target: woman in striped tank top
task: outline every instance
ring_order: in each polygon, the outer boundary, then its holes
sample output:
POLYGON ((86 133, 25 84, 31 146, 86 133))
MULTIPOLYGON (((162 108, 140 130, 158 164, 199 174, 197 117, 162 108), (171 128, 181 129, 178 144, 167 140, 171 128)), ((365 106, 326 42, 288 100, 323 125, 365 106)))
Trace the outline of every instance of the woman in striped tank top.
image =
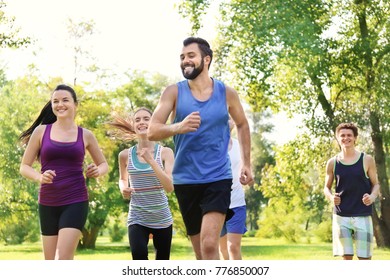
POLYGON ((130 200, 127 224, 129 241, 133 260, 148 260, 148 247, 149 237, 152 233, 157 260, 169 260, 170 254, 172 235, 172 227, 173 219, 169 208, 167 196, 165 192, 173 192, 172 171, 174 157, 172 149, 160 145, 147 139, 147 132, 152 112, 146 108, 140 108, 135 112, 132 120, 122 118, 117 116, 110 124, 117 129, 117 135, 124 140, 130 140, 137 139, 137 144, 119 153, 119 170, 120 176, 119 183, 119 187, 123 197, 130 200))

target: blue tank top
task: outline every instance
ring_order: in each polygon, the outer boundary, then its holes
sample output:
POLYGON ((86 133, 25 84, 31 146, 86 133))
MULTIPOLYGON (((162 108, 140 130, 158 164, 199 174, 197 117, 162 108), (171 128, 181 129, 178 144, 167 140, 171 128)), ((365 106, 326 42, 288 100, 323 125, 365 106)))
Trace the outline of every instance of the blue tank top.
POLYGON ((42 173, 47 170, 55 170, 56 174, 52 184, 41 184, 38 200, 40 204, 48 206, 60 206, 88 200, 88 194, 85 179, 83 172, 83 165, 85 153, 85 149, 83 139, 83 129, 78 126, 78 133, 76 142, 68 143, 58 142, 50 139, 50 134, 52 126, 51 124, 46 126, 42 141, 40 156, 42 173))
MULTIPOLYGON (((147 227, 156 229, 167 228, 174 222, 169 207, 168 200, 163 187, 155 172, 149 164, 140 162, 137 155, 137 146, 134 146, 129 149, 128 169, 127 167, 131 187, 134 188, 130 201, 127 225, 138 224, 147 227)), ((164 168, 162 161, 161 154, 162 147, 156 143, 155 148, 154 158, 160 167, 164 168)))
POLYGON ((365 193, 371 194, 371 183, 365 172, 363 159, 365 154, 362 152, 359 158, 354 164, 343 164, 336 156, 334 170, 336 186, 336 193, 339 193, 341 198, 341 204, 334 207, 334 212, 338 215, 347 217, 362 216, 368 216, 372 214, 372 205, 369 206, 363 205, 362 198, 365 193))
POLYGON ((197 184, 208 183, 226 179, 232 179, 230 160, 228 154, 228 148, 230 135, 230 131, 228 123, 228 114, 226 98, 226 89, 224 84, 220 80, 213 79, 213 92, 210 98, 205 101, 199 101, 193 96, 188 84, 187 80, 177 83, 178 89, 176 112, 174 123, 180 122, 189 114, 196 111, 200 111, 201 125, 197 131, 184 134, 178 134, 173 137, 175 146, 175 160, 173 170, 173 184, 197 184))

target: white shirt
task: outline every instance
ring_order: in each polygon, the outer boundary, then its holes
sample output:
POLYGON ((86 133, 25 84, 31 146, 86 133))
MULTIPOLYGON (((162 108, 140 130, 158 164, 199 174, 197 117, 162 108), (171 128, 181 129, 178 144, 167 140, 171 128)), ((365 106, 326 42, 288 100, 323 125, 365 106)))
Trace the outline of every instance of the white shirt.
POLYGON ((233 208, 246 205, 245 198, 245 193, 243 188, 240 182, 241 163, 241 159, 239 143, 237 139, 233 138, 232 139, 232 145, 229 151, 228 152, 230 159, 233 179, 231 195, 231 202, 229 208, 233 208))

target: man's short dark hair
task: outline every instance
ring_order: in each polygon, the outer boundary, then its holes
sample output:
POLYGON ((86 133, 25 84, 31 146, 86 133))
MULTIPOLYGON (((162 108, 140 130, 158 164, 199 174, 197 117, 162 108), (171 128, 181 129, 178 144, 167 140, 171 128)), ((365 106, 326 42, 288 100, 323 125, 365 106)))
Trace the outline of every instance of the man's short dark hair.
POLYGON ((336 131, 336 135, 338 134, 341 129, 349 129, 353 131, 354 137, 357 137, 358 135, 358 129, 356 125, 354 123, 350 122, 348 123, 341 123, 337 126, 336 131))
POLYGON ((213 52, 211 49, 209 44, 205 39, 197 37, 189 37, 183 41, 183 46, 187 46, 193 43, 197 43, 202 55, 202 57, 209 56, 210 56, 210 65, 213 57, 213 52))

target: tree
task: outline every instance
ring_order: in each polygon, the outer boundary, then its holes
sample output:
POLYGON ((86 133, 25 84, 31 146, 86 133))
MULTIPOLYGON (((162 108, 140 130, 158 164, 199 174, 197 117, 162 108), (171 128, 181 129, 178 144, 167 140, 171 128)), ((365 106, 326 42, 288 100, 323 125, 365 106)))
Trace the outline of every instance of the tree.
POLYGON ((1 1, 0 4, 0 24, 1 28, 0 35, 0 48, 19 48, 23 46, 25 46, 31 43, 31 39, 29 37, 19 38, 18 39, 18 35, 19 29, 14 26, 14 24, 15 18, 11 17, 11 18, 6 16, 3 10, 3 9, 6 5, 5 3, 1 1))
POLYGON ((265 133, 271 132, 273 128, 272 125, 265 123, 271 115, 266 112, 264 113, 247 113, 251 116, 250 118, 253 123, 253 129, 251 135, 251 139, 252 147, 251 151, 252 159, 252 169, 254 173, 254 179, 255 181, 253 187, 246 187, 245 191, 245 195, 247 211, 247 222, 249 230, 258 230, 258 221, 262 211, 268 202, 268 198, 264 197, 260 187, 262 183, 262 171, 265 166, 274 164, 274 157, 271 144, 264 136, 265 133))
MULTIPOLYGON (((247 1, 221 1, 220 10, 221 15, 217 45, 217 52, 221 69, 227 69, 233 73, 235 84, 242 92, 246 92, 248 101, 256 112, 271 108, 276 111, 284 110, 290 114, 299 113, 307 116, 304 123, 314 137, 332 135, 337 124, 344 121, 353 121, 370 134, 381 187, 381 196, 378 209, 373 211, 374 231, 378 247, 390 247, 390 196, 386 154, 389 149, 389 94, 390 30, 390 2, 381 0, 318 0, 296 1, 269 0, 247 1)), ((199 5, 201 9, 206 9, 210 1, 201 1, 206 5, 199 5)))
POLYGON ((284 237, 290 241, 296 242, 305 237, 309 239, 312 235, 308 229, 314 229, 316 225, 320 224, 324 218, 324 214, 330 214, 326 212, 327 208, 327 203, 323 194, 323 181, 324 179, 323 164, 329 156, 328 151, 328 146, 324 142, 312 140, 310 135, 304 134, 299 136, 294 140, 280 147, 275 147, 275 165, 270 164, 262 169, 262 182, 260 188, 263 194, 268 200, 267 207, 261 220, 259 221, 260 229, 259 233, 267 237, 284 237))
POLYGON ((2 152, 0 155, 0 170, 2 170, 0 177, 0 217, 2 221, 0 226, 1 238, 7 243, 21 243, 27 239, 29 235, 39 235, 37 212, 38 210, 36 200, 38 193, 38 188, 36 183, 25 180, 19 173, 19 168, 24 148, 18 142, 18 138, 20 134, 37 114, 36 107, 41 101, 43 105, 45 100, 49 98, 41 93, 46 91, 47 87, 43 84, 33 77, 27 77, 11 82, 7 82, 1 87, 0 96, 2 101, 0 104, 0 120, 2 124, 0 132, 0 148, 2 152))
POLYGON ((77 83, 77 80, 81 72, 87 68, 86 63, 88 64, 92 59, 87 48, 86 49, 85 43, 89 36, 93 35, 95 32, 94 26, 95 24, 93 20, 87 21, 74 22, 71 18, 68 18, 67 26, 71 47, 73 51, 74 71, 74 87, 77 83))

